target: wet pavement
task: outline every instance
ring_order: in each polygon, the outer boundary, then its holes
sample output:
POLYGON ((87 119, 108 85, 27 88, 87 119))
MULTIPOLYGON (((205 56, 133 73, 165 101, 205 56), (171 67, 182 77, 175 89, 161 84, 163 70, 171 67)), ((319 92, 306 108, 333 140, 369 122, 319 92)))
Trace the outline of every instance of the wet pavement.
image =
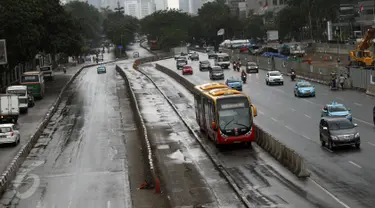
MULTIPOLYGON (((198 142, 192 136, 186 127, 164 98, 151 82, 147 78, 136 71, 131 69, 124 69, 134 90, 147 128, 148 129, 151 142, 156 158, 158 169, 161 174, 162 184, 165 184, 165 190, 171 202, 171 207, 210 207, 237 208, 244 207, 233 191, 215 168, 211 161, 200 147, 198 142)), ((188 102, 188 100, 181 98, 180 103, 188 102)))
POLYGON ((167 75, 155 69, 151 65, 142 68, 142 71, 146 72, 156 83, 175 105, 184 118, 195 131, 195 132, 201 136, 201 140, 218 158, 250 201, 254 203, 255 207, 293 207, 297 208, 302 207, 343 207, 310 181, 300 181, 292 174, 255 144, 250 148, 239 145, 228 146, 224 151, 219 151, 213 143, 200 133, 199 128, 195 120, 194 99, 190 92, 174 80, 167 75), (289 181, 295 181, 293 184, 289 181))
MULTIPOLYGON (((45 115, 52 105, 65 85, 70 79, 83 65, 82 64, 73 67, 67 68, 67 73, 65 74, 61 71, 55 72, 54 81, 46 81, 45 95, 42 100, 36 100, 36 105, 32 108, 29 109, 27 114, 21 114, 18 121, 20 127, 21 137, 21 141, 19 145, 15 147, 11 146, 3 145, 1 146, 0 155, 0 172, 4 172, 7 167, 11 161, 19 151, 21 147, 29 141, 30 137, 35 131, 40 122, 44 119, 45 115)), ((113 60, 113 55, 108 53, 104 55, 104 61, 113 60)), ((85 64, 90 64, 91 62, 87 63, 85 64)))
MULTIPOLYGON (((244 92, 250 95, 254 104, 258 109, 258 117, 255 118, 255 122, 261 127, 273 135, 278 139, 295 150, 306 159, 313 174, 312 178, 336 196, 338 200, 347 207, 372 207, 375 202, 375 189, 371 186, 375 181, 375 164, 371 162, 375 155, 375 129, 372 123, 372 109, 375 102, 375 98, 356 91, 349 90, 332 92, 327 86, 315 84, 317 95, 315 98, 294 98, 293 91, 295 82, 291 82, 289 77, 285 77, 284 86, 269 86, 265 85, 265 71, 260 70, 259 74, 251 74, 248 78, 248 83, 243 86, 244 92), (332 102, 332 100, 342 103, 352 110, 353 116, 353 121, 358 124, 358 129, 361 136, 362 145, 360 151, 353 148, 340 148, 334 153, 320 146, 318 125, 320 117, 320 112, 324 104, 332 102)), ((208 72, 199 72, 198 62, 190 62, 194 70, 194 76, 186 76, 188 79, 197 84, 209 82, 208 72)), ((172 59, 157 62, 169 68, 175 69, 175 61, 172 59)), ((233 70, 225 70, 225 77, 241 75, 233 70)), ((207 59, 206 54, 200 53, 201 60, 207 59)))
MULTIPOLYGON (((140 191, 136 189, 144 180, 142 159, 137 129, 133 121, 132 113, 123 80, 115 71, 115 64, 106 64, 107 73, 98 75, 95 67, 84 69, 64 94, 61 105, 34 147, 22 165, 10 187, 2 197, 0 202, 0 206, 26 208, 34 207, 39 208, 72 208, 91 207, 95 208, 140 207, 168 207, 162 195, 156 195, 150 190, 140 191)), ((132 65, 134 60, 127 60, 128 65, 132 65)), ((140 55, 148 55, 144 50, 140 55)))

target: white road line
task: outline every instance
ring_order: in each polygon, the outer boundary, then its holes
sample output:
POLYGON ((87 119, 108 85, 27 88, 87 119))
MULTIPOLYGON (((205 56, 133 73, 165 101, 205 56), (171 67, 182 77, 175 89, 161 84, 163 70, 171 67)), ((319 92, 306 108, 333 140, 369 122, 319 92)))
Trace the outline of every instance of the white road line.
POLYGON ((311 119, 312 118, 308 115, 304 114, 304 116, 311 119))
POLYGON ((111 202, 109 201, 107 201, 107 208, 110 208, 111 206, 111 202))
POLYGON ((344 101, 344 99, 340 97, 336 97, 336 99, 343 101, 344 101))
POLYGON ((375 144, 374 144, 370 142, 367 143, 375 147, 375 144))
POLYGON ((301 136, 308 140, 313 141, 312 139, 304 135, 301 136))
POLYGON ((287 126, 285 126, 286 128, 295 133, 296 133, 291 127, 287 126))
POLYGON ((291 107, 292 112, 296 112, 296 110, 292 108, 291 107))
POLYGON ((326 189, 319 184, 315 181, 311 179, 312 182, 318 187, 322 190, 328 195, 331 197, 341 205, 345 208, 352 208, 346 204, 338 198, 333 194, 331 193, 326 189))
POLYGON ((271 117, 271 118, 274 122, 278 122, 275 118, 271 117))
POLYGON ((358 168, 363 168, 361 166, 352 161, 349 161, 349 163, 350 163, 358 168))
POLYGON ((362 106, 362 104, 358 103, 355 102, 354 104, 358 106, 362 106))
POLYGON ((369 122, 363 120, 353 117, 353 119, 366 124, 373 126, 373 124, 369 122))
POLYGON ((265 113, 259 110, 258 111, 257 113, 261 115, 265 115, 263 114, 265 113))

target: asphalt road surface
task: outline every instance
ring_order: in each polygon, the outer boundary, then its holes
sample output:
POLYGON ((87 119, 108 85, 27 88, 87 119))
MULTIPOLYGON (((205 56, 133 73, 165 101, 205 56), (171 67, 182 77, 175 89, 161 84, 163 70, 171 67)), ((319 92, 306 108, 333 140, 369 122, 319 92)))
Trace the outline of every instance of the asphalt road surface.
MULTIPOLYGON (((62 103, 41 137, 19 170, 15 179, 6 193, 2 196, 0 204, 11 207, 62 208, 84 207, 103 208, 132 207, 151 207, 151 203, 158 207, 168 207, 161 195, 153 194, 152 190, 137 191, 138 186, 143 182, 143 165, 137 129, 133 121, 132 112, 124 86, 124 80, 115 72, 115 64, 106 64, 107 74, 97 74, 96 67, 84 69, 64 94, 62 103), (132 148, 131 153, 128 148, 132 148)), ((131 66, 134 60, 129 60, 125 62, 131 66)), ((144 50, 140 55, 145 55, 144 50)))
MULTIPOLYGON (((30 137, 35 131, 40 122, 44 119, 45 115, 50 108, 65 85, 70 79, 83 65, 78 65, 74 67, 67 68, 67 73, 65 74, 61 71, 55 73, 54 80, 46 82, 45 97, 41 100, 36 100, 36 105, 32 108, 29 109, 27 114, 21 114, 18 121, 20 127, 21 137, 21 141, 19 145, 15 147, 7 145, 2 145, 0 153, 0 172, 4 172, 8 165, 18 152, 21 147, 29 141, 30 137)), ((105 53, 104 56, 104 61, 114 60, 112 54, 105 53)))
MULTIPOLYGON (((332 193, 343 206, 355 208, 360 207, 372 207, 375 202, 375 190, 372 185, 375 183, 375 174, 374 176, 375 165, 372 161, 375 156, 375 129, 372 123, 372 108, 375 103, 375 99, 359 92, 346 90, 331 92, 327 86, 316 84, 317 97, 313 98, 295 98, 293 92, 295 82, 291 82, 289 77, 285 77, 284 86, 269 86, 265 85, 265 71, 260 70, 259 74, 251 74, 248 78, 248 83, 244 85, 244 92, 250 95, 254 104, 258 109, 258 117, 255 118, 255 122, 261 127, 273 135, 278 139, 301 154, 307 160, 309 167, 313 174, 312 178, 332 193), (331 103, 333 99, 351 108, 353 115, 353 121, 358 124, 358 129, 361 136, 362 145, 360 151, 353 148, 340 148, 336 152, 332 152, 320 146, 319 137, 319 131, 318 127, 321 109, 326 103, 331 103)), ((199 84, 210 82, 207 72, 199 72, 198 62, 189 62, 192 66, 194 70, 194 75, 186 77, 194 83, 199 84)), ((156 62, 172 69, 176 69, 175 61, 172 59, 156 62)), ((231 69, 225 71, 226 78, 233 76, 240 76, 240 72, 235 72, 231 69)), ((206 54, 200 53, 200 59, 203 60, 207 59, 206 54)))
POLYGON ((148 74, 174 104, 187 122, 201 137, 201 141, 207 145, 211 152, 215 154, 233 178, 235 182, 241 189, 249 200, 257 207, 293 207, 297 208, 302 207, 343 207, 328 195, 319 187, 310 181, 298 181, 294 175, 291 173, 256 145, 251 148, 241 145, 228 146, 224 151, 219 151, 214 144, 203 135, 200 134, 199 128, 195 120, 194 101, 193 95, 186 89, 169 76, 157 70, 152 66, 144 66, 141 70, 148 74), (297 180, 294 184, 289 182, 294 180, 297 180))

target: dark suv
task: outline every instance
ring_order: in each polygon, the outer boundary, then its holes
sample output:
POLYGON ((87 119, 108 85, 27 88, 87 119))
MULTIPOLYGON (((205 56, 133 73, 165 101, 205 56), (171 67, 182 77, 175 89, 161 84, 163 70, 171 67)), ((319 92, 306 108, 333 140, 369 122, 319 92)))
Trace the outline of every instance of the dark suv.
POLYGON ((223 69, 219 66, 213 66, 213 67, 209 69, 209 76, 210 80, 223 80, 224 78, 224 73, 223 69))
POLYGON ((355 145, 356 148, 360 148, 360 137, 359 133, 356 128, 358 124, 354 124, 346 118, 342 117, 322 117, 320 121, 319 129, 321 145, 323 146, 327 145, 327 147, 332 151, 335 147, 344 146, 350 146, 355 145))

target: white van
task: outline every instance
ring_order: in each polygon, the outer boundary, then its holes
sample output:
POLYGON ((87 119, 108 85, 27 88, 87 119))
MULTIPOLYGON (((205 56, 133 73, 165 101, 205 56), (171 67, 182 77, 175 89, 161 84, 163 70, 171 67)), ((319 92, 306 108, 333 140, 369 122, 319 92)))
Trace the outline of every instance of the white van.
POLYGON ((7 87, 6 92, 6 94, 17 95, 19 100, 19 108, 20 112, 25 113, 29 112, 28 111, 29 104, 29 100, 27 86, 21 85, 15 85, 7 87))
POLYGON ((214 63, 217 66, 219 66, 224 69, 228 69, 230 65, 230 58, 228 54, 226 53, 217 53, 216 56, 214 63))

